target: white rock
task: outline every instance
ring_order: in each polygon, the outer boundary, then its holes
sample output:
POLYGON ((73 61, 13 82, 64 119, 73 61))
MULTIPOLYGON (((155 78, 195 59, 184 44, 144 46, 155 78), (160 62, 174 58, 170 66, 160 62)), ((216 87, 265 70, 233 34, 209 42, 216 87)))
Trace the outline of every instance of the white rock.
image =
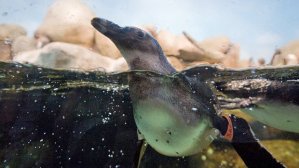
POLYGON ((108 72, 125 71, 129 69, 124 59, 122 58, 116 60, 108 57, 103 56, 88 49, 84 47, 72 44, 65 43, 59 42, 55 42, 47 45, 40 49, 35 50, 31 51, 23 52, 15 56, 13 60, 14 61, 22 63, 28 63, 45 67, 49 68, 66 69, 70 70, 87 71, 91 71, 96 70, 108 72))

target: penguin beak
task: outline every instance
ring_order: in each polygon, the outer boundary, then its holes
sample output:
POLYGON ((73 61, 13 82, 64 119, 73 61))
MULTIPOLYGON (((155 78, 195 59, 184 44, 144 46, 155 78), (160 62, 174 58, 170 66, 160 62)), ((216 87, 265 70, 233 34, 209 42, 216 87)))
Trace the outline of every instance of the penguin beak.
POLYGON ((121 34, 122 28, 116 24, 110 21, 100 18, 93 18, 91 21, 91 23, 95 29, 99 30, 98 31, 106 36, 112 40, 114 39, 121 34))

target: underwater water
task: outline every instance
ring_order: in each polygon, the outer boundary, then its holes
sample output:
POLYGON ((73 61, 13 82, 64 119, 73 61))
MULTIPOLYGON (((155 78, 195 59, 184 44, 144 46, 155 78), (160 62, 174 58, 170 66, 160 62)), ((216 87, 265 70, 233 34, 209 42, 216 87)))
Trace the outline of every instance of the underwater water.
MULTIPOLYGON (((0 157, 1 167, 130 167, 134 164, 137 147, 137 131, 133 116, 132 106, 129 94, 127 78, 129 72, 114 74, 107 74, 100 72, 81 72, 47 69, 30 65, 0 62, 0 157)), ((140 167, 245 167, 243 162, 228 142, 221 140, 215 140, 214 142, 196 155, 185 157, 167 157, 160 154, 148 146, 140 163, 140 167)), ((278 130, 258 122, 237 110, 225 111, 248 118, 256 135, 273 155, 287 166, 294 167, 298 164, 299 148, 298 134, 278 130)), ((229 71, 220 71, 215 68, 203 66, 181 72, 188 76, 197 78, 195 74, 206 73, 199 80, 213 79, 213 84, 222 84, 217 80, 217 76, 222 76, 224 80, 226 75, 234 73, 236 77, 247 72, 229 71)), ((163 81, 174 78, 143 71, 139 72, 133 72, 143 76, 159 78, 163 81)), ((281 73, 280 78, 287 78, 295 75, 281 73)), ((250 78, 266 75, 257 71, 250 78)), ((268 73, 269 78, 276 76, 268 73)), ((294 73, 299 71, 294 68, 294 73)))

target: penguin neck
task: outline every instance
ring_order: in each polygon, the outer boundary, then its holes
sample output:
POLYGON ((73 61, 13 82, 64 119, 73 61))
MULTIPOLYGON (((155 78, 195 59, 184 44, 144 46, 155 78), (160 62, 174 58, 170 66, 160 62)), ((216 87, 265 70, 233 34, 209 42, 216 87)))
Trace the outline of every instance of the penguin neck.
POLYGON ((131 70, 143 70, 150 71, 165 75, 168 75, 176 73, 176 71, 171 65, 166 58, 162 52, 160 55, 143 55, 134 57, 134 59, 128 59, 127 61, 131 70))
POLYGON ((152 63, 146 62, 141 62, 139 58, 133 60, 131 66, 130 64, 130 69, 133 70, 143 70, 150 71, 161 74, 166 75, 168 75, 176 73, 176 70, 171 66, 167 60, 166 60, 167 62, 152 63))

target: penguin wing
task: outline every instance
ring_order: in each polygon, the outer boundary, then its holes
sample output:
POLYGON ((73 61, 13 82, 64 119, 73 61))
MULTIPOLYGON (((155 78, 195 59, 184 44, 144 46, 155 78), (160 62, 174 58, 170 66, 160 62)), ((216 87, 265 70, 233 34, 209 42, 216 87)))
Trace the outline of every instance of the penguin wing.
POLYGON ((188 91, 189 92, 190 92, 195 99, 203 104, 205 108, 206 108, 211 112, 217 114, 219 110, 219 106, 217 102, 217 98, 215 94, 214 94, 209 86, 204 82, 195 78, 191 78, 186 76, 182 74, 178 74, 178 78, 179 78, 182 85, 185 86, 188 91))

